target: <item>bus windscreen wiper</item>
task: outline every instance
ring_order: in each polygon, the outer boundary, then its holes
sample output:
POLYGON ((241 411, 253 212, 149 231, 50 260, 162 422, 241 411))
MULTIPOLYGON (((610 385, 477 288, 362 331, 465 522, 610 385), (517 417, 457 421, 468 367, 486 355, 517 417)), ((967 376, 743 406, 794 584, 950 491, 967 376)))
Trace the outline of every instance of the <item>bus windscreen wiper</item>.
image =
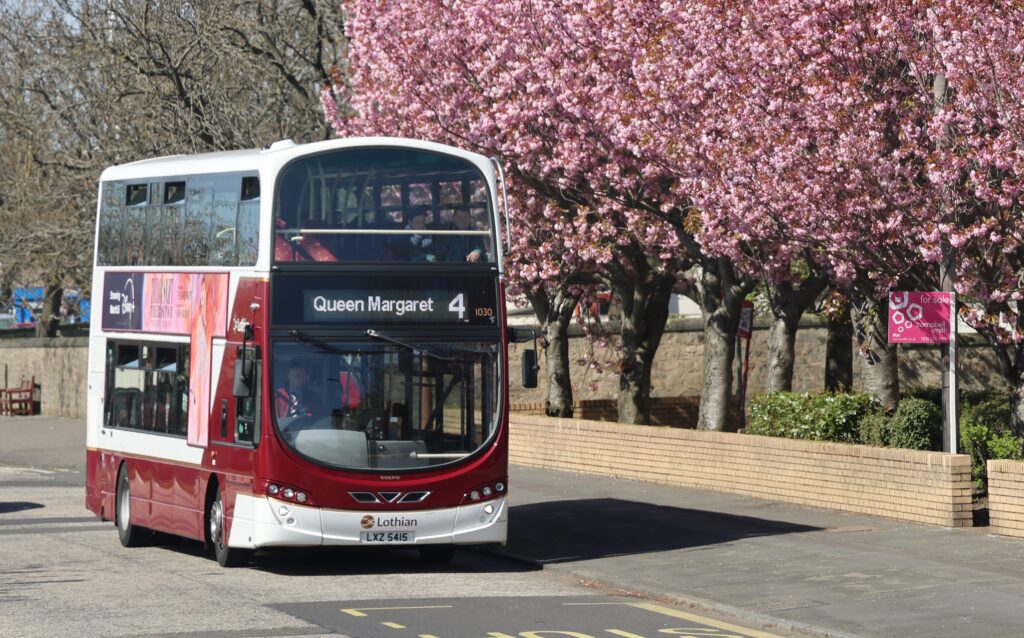
POLYGON ((289 334, 299 340, 316 346, 324 351, 343 356, 351 354, 351 352, 344 351, 327 342, 315 337, 306 334, 298 330, 292 330, 289 334))
POLYGON ((445 357, 433 353, 428 350, 409 344, 384 334, 374 329, 368 329, 364 332, 368 337, 380 340, 400 346, 418 355, 434 359, 440 361, 453 363, 457 361, 453 358, 445 357))

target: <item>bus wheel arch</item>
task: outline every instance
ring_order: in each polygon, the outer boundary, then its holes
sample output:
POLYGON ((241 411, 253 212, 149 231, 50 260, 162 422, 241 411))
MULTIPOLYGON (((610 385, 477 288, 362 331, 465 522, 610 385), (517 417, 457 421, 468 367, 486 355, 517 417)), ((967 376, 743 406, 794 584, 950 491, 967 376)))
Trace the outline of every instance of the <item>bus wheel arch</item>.
POLYGON ((208 548, 212 548, 213 556, 222 567, 235 567, 242 566, 248 563, 252 556, 253 552, 246 549, 229 547, 227 538, 225 505, 223 491, 216 474, 209 477, 206 490, 205 525, 205 537, 208 548))

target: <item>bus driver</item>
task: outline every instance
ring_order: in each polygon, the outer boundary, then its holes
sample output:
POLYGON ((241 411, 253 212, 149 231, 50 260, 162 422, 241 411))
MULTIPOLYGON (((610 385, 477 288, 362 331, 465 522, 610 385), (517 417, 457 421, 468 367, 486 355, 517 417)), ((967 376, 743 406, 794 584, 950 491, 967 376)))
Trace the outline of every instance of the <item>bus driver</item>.
POLYGON ((286 385, 276 390, 274 397, 275 412, 278 417, 292 417, 320 415, 324 413, 323 407, 313 391, 311 391, 306 387, 307 373, 303 365, 294 361, 288 368, 287 381, 286 385))

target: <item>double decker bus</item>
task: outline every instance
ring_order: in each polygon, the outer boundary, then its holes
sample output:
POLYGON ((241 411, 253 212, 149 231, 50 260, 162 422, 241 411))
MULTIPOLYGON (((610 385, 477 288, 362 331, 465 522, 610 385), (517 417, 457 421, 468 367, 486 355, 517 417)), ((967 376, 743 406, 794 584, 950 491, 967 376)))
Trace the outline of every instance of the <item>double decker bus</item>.
POLYGON ((507 530, 508 368, 497 164, 482 156, 438 144, 396 138, 360 138, 298 145, 286 139, 265 149, 161 158, 108 168, 101 176, 92 291, 102 303, 91 324, 88 371, 86 506, 104 520, 113 520, 123 546, 138 545, 157 530, 206 542, 223 566, 247 563, 255 549, 278 546, 377 545, 416 547, 428 559, 447 560, 456 545, 505 543, 507 530))

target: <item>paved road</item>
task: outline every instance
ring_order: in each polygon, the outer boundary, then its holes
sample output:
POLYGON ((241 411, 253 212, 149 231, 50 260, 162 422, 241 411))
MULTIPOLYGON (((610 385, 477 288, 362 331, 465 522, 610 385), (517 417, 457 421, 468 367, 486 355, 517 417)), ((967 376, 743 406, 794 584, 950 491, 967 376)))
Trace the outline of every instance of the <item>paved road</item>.
POLYGON ((0 607, 0 637, 117 636, 240 638, 250 636, 331 636, 439 638, 536 638, 552 636, 595 638, 680 635, 763 638, 794 635, 782 628, 688 608, 684 605, 626 597, 531 563, 482 552, 460 551, 451 565, 427 566, 411 550, 281 550, 260 552, 253 567, 223 570, 195 542, 159 537, 153 546, 129 549, 121 547, 112 524, 99 522, 83 508, 82 424, 61 420, 0 418, 0 607))
MULTIPOLYGON (((588 584, 587 594, 625 593, 650 601, 681 604, 699 614, 717 614, 740 625, 779 634, 787 631, 824 636, 959 636, 978 633, 991 638, 1024 636, 1024 541, 992 536, 983 530, 948 529, 814 509, 709 492, 519 467, 514 467, 510 479, 510 542, 504 553, 526 565, 543 566, 543 571, 490 571, 473 562, 481 555, 459 552, 452 584, 436 584, 428 579, 424 587, 397 591, 378 584, 361 589, 357 599, 403 600, 457 596, 579 596, 578 583, 588 584), (473 570, 492 575, 475 580, 486 584, 472 594, 473 570)), ((65 449, 75 465, 81 449, 61 442, 61 437, 81 437, 81 423, 55 421, 29 432, 14 419, 0 419, 0 440, 16 447, 39 449, 37 444, 21 440, 45 435, 59 449, 65 449)), ((288 575, 312 575, 300 586, 321 587, 315 560, 288 575)), ((0 463, 25 465, 36 454, 0 451, 0 463)), ((78 492, 67 512, 46 514, 55 518, 84 515, 78 492)), ((99 546, 112 555, 121 555, 111 530, 99 546)), ((387 581, 404 582, 402 568, 393 563, 387 581)), ((274 561, 293 560, 293 554, 270 557, 269 572, 280 569, 274 561)), ((210 578, 234 579, 206 565, 210 578)), ((42 468, 63 467, 57 454, 42 468)), ((341 632, 352 625, 326 624, 341 632)), ((176 560, 161 568, 181 570, 176 560)), ((70 480, 60 471, 52 481, 70 480)), ((333 604, 345 597, 326 597, 333 604)), ((0 502, 10 499, 4 489, 0 502)), ((514 634, 501 628, 488 631, 514 634)))

